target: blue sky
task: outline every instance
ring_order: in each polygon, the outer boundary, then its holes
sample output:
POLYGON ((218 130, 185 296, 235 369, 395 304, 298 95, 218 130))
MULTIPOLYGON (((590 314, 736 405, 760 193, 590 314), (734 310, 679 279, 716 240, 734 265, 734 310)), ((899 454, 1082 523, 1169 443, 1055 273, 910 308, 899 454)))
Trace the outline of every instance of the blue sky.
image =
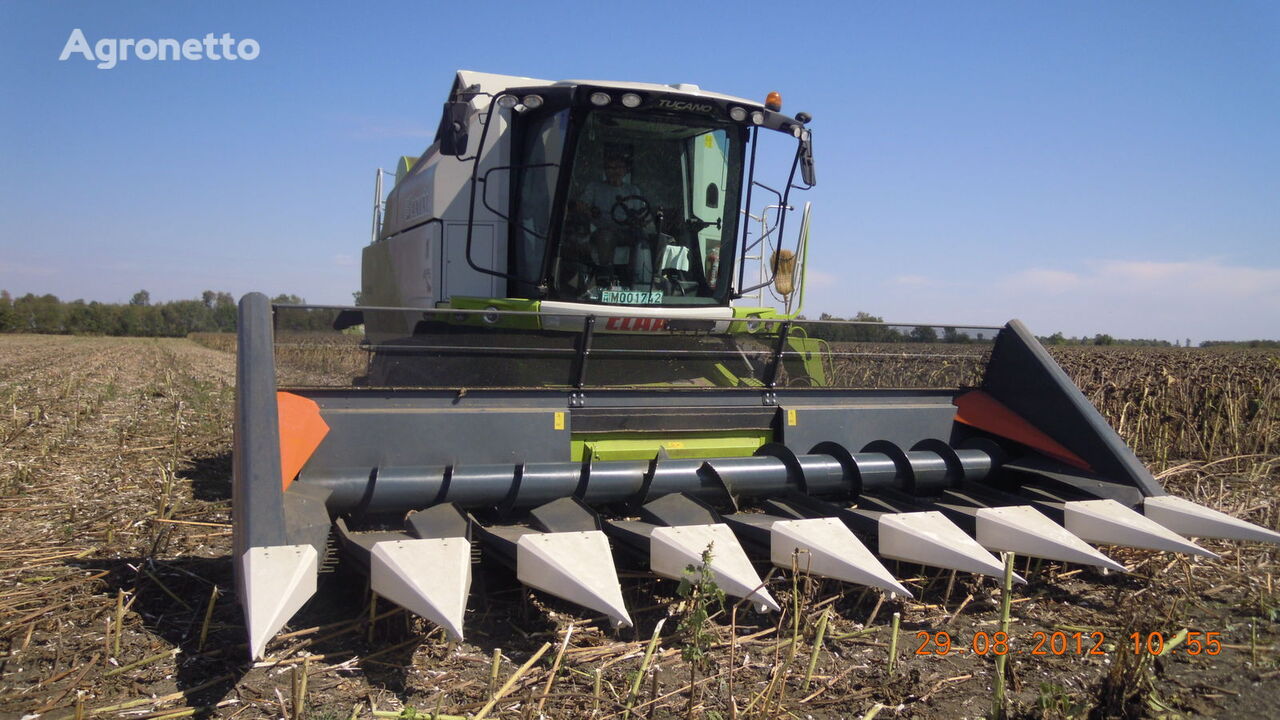
POLYGON ((142 287, 158 300, 195 297, 203 290, 290 292, 316 302, 346 302, 359 283, 359 251, 367 241, 374 168, 426 148, 456 68, 558 79, 581 77, 696 83, 707 89, 750 97, 781 90, 788 110, 811 112, 820 183, 816 189, 809 314, 868 311, 890 319, 990 323, 1021 317, 1037 332, 1195 339, 1280 337, 1280 5, 1271 2, 869 3, 491 3, 0 2, 0 286, 15 294, 53 292, 60 297, 123 301, 142 287), (262 53, 253 62, 126 62, 105 71, 82 59, 57 60, 74 27, 90 38, 196 38, 226 32, 258 41, 262 53))

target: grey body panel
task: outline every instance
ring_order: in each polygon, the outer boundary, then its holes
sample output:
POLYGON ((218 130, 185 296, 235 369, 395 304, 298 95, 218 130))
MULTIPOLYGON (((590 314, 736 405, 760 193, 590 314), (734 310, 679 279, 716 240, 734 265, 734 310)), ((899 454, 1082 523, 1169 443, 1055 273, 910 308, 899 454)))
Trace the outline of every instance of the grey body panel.
POLYGON ((294 482, 283 494, 285 529, 289 545, 307 544, 315 548, 319 557, 324 558, 331 531, 331 518, 327 509, 330 492, 327 488, 311 486, 302 483, 294 482))
POLYGON ((271 307, 267 297, 260 293, 250 293, 240 300, 238 319, 237 388, 234 426, 232 504, 236 521, 233 532, 234 555, 239 558, 249 547, 266 547, 292 544, 287 536, 282 488, 271 307))
POLYGON ((508 404, 487 406, 478 403, 454 404, 450 398, 432 396, 373 393, 309 393, 304 390, 298 393, 316 400, 331 431, 308 463, 308 470, 331 467, 438 466, 462 464, 497 464, 560 461, 566 459, 570 428, 568 417, 561 416, 561 429, 556 428, 555 411, 565 412, 564 396, 548 395, 516 405, 508 404))
POLYGON ((415 538, 426 539, 440 539, 458 537, 470 540, 470 520, 453 504, 441 504, 422 511, 408 513, 405 519, 406 530, 415 538))
POLYGON ((1134 509, 1140 505, 1144 497, 1141 488, 1100 479, 1094 475, 1044 457, 1028 457, 1005 463, 1001 468, 1005 477, 1016 481, 1016 487, 1026 487, 1030 485, 1041 485, 1050 489, 1073 494, 1079 499, 1083 496, 1091 498, 1111 498, 1134 509))
POLYGON ((801 399, 794 402, 783 401, 784 414, 794 410, 796 422, 794 426, 782 422, 782 435, 779 439, 797 452, 808 452, 820 442, 835 441, 856 453, 877 440, 889 441, 905 450, 926 439, 949 437, 956 409, 950 396, 882 397, 848 398, 837 404, 802 404, 801 399))
POLYGON ((530 514, 532 525, 545 532, 582 532, 603 529, 600 518, 576 497, 563 496, 558 499, 534 509, 530 514))

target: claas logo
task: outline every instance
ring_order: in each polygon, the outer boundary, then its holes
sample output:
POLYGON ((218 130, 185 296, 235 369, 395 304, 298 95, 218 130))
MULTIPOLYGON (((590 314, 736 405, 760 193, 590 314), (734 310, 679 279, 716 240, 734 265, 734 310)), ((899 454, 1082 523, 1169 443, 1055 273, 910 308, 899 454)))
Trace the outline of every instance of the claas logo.
POLYGON ((660 331, 666 329, 667 320, 660 318, 650 318, 610 317, 606 323, 606 330, 625 331, 660 331))

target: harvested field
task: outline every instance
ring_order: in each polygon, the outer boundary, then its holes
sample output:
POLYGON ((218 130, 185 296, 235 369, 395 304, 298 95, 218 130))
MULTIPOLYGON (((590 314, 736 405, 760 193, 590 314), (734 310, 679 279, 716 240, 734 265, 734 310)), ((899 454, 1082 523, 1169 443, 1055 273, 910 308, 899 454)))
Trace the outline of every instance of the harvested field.
MULTIPOLYGON (((787 609, 779 618, 733 607, 713 614, 704 665, 691 666, 680 622, 690 608, 675 595, 675 583, 637 575, 624 582, 637 627, 617 634, 568 605, 517 585, 509 572, 491 567, 477 578, 469 609, 467 643, 451 646, 430 626, 383 602, 371 605, 362 584, 335 573, 260 663, 248 664, 230 564, 230 466, 234 357, 227 351, 178 340, 0 335, 0 717, 48 717, 423 717, 433 712, 488 717, 849 717, 958 718, 990 715, 996 627, 1002 594, 994 581, 904 567, 892 568, 918 594, 915 601, 888 600, 857 588, 775 572, 770 588, 787 609), (664 617, 659 642, 642 674, 649 639, 664 617), (894 613, 900 618, 894 665, 889 663, 894 613)), ((1105 552, 1134 569, 1129 575, 1015 559, 1030 585, 1014 588, 1008 642, 1012 715, 1039 718, 1147 716, 1263 717, 1280 715, 1280 632, 1274 576, 1280 575, 1277 548, 1229 541, 1203 541, 1220 562, 1113 547, 1105 552), (1154 657, 1144 649, 1161 638, 1168 653, 1154 657), (1145 652, 1131 652, 1136 631, 1145 652)), ((1280 352, 1069 348, 1054 355, 1174 493, 1274 529, 1280 520, 1280 352)))

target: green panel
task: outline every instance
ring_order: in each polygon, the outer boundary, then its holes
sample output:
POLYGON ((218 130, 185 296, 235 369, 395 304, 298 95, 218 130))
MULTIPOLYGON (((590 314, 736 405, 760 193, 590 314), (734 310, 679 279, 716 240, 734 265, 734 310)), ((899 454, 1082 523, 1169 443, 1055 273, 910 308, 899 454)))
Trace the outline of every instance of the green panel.
POLYGON ((417 161, 419 157, 411 156, 401 156, 397 162, 396 177, 396 183, 399 184, 403 178, 407 175, 417 161))
POLYGON ((824 340, 790 334, 787 339, 790 350, 801 354, 801 362, 805 373, 814 387, 824 387, 828 385, 827 373, 823 363, 823 357, 829 355, 830 349, 824 340))
POLYGON ((751 317, 770 318, 780 317, 778 313, 773 308, 763 307, 738 307, 736 306, 732 308, 734 318, 747 318, 751 317))
MULTIPOLYGON (((808 377, 812 386, 825 387, 829 383, 827 369, 822 359, 831 352, 825 340, 808 337, 803 326, 793 326, 787 338, 788 350, 801 354, 800 362, 802 368, 789 368, 793 374, 808 377)), ((763 338, 776 337, 780 326, 778 322, 751 324, 752 319, 790 319, 791 316, 782 315, 770 308, 734 308, 734 321, 730 323, 729 332, 751 334, 763 338)), ((716 367, 724 377, 712 378, 717 385, 736 386, 738 379, 743 386, 761 384, 748 378, 735 379, 726 368, 716 367)), ((789 358, 788 365, 793 366, 794 360, 789 358)))
POLYGON ((750 432, 732 431, 719 433, 711 432, 672 435, 668 433, 634 433, 630 432, 575 435, 571 442, 571 460, 581 461, 589 457, 593 460, 611 461, 616 460, 651 460, 657 456, 660 448, 665 448, 668 457, 679 459, 750 456, 760 447, 773 439, 770 431, 750 432))
POLYGON ((756 319, 776 319, 783 318, 773 308, 755 307, 732 307, 734 322, 730 322, 729 333, 770 334, 780 325, 777 323, 749 323, 748 321, 756 319))
MULTIPOLYGON (((541 301, 515 298, 493 298, 454 296, 449 300, 449 306, 456 309, 479 310, 492 309, 508 311, 538 312, 541 301)), ((541 329, 539 317, 533 316, 505 316, 496 324, 489 324, 481 315, 468 315, 458 324, 477 325, 521 329, 541 329)))
POLYGON ((733 374, 723 363, 715 363, 714 368, 716 372, 710 379, 715 386, 720 387, 763 387, 764 383, 753 377, 744 377, 733 374))

